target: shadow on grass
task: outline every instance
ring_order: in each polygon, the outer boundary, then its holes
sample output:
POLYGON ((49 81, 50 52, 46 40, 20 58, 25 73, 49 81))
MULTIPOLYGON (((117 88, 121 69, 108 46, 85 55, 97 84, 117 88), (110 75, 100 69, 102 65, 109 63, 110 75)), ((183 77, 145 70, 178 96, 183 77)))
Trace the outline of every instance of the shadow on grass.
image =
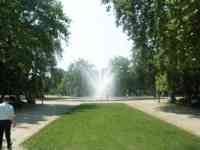
POLYGON ((185 115, 189 115, 189 117, 194 118, 199 118, 200 120, 200 110, 198 109, 196 109, 189 107, 179 105, 171 104, 166 104, 168 105, 160 106, 156 109, 163 111, 164 112, 179 114, 185 115))
POLYGON ((97 104, 83 104, 81 105, 80 105, 76 107, 70 112, 68 113, 70 114, 82 112, 86 112, 98 109, 99 108, 101 107, 97 104))

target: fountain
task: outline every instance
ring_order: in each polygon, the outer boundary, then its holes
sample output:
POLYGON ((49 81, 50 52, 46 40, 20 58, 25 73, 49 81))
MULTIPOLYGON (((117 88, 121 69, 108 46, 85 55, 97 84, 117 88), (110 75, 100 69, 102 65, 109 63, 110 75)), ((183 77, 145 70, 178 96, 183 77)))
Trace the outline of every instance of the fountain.
POLYGON ((114 76, 110 69, 103 69, 99 71, 99 74, 97 80, 95 82, 96 84, 95 88, 94 86, 95 91, 93 96, 96 98, 101 99, 109 99, 109 97, 114 96, 114 76))
POLYGON ((115 84, 115 79, 114 75, 109 67, 108 68, 96 70, 97 71, 87 72, 89 71, 84 71, 84 75, 83 75, 86 79, 90 88, 91 88, 92 94, 90 96, 94 98, 94 100, 108 100, 110 96, 111 97, 115 95, 114 94, 115 88, 114 90, 115 84))

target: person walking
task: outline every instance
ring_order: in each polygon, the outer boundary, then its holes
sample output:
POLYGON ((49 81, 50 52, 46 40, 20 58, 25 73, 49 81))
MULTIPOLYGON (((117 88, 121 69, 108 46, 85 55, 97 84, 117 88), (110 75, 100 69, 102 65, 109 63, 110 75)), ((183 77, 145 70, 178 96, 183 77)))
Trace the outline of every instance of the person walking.
POLYGON ((3 138, 4 132, 5 134, 6 139, 7 143, 7 146, 8 150, 12 150, 11 133, 11 126, 15 127, 16 123, 15 120, 15 115, 13 106, 8 103, 7 99, 2 98, 1 100, 0 98, 0 150, 2 150, 3 138))

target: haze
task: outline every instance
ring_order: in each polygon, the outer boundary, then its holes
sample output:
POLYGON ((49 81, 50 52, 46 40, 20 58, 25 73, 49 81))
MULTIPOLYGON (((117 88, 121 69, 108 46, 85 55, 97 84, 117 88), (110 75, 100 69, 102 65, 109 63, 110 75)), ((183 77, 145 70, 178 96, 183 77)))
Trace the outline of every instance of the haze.
POLYGON ((70 42, 68 46, 63 45, 64 49, 63 58, 62 60, 58 62, 58 66, 66 70, 68 65, 74 61, 80 58, 87 60, 91 63, 95 65, 99 68, 103 68, 107 66, 109 60, 115 56, 122 56, 129 57, 130 55, 131 43, 126 35, 122 31, 122 30, 116 27, 114 14, 106 12, 105 6, 101 5, 100 0, 89 0, 85 1, 75 0, 61 0, 64 6, 64 10, 67 16, 68 16, 72 19, 71 30, 70 28, 71 33, 70 42))

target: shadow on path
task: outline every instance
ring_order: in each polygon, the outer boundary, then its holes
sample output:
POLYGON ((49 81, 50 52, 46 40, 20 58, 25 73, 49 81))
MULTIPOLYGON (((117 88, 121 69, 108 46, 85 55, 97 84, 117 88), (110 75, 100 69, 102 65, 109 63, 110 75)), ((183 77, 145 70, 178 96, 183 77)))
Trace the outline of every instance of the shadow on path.
POLYGON ((29 106, 25 108, 24 108, 16 113, 16 120, 18 125, 23 124, 21 123, 36 124, 41 121, 46 121, 47 116, 48 117, 55 116, 59 116, 63 114, 71 111, 74 106, 69 105, 65 104, 39 104, 35 105, 29 106))
POLYGON ((187 115, 192 118, 196 118, 200 119, 200 110, 198 109, 196 109, 189 107, 182 106, 173 104, 165 104, 167 105, 159 106, 157 109, 164 112, 179 114, 182 115, 187 115))

